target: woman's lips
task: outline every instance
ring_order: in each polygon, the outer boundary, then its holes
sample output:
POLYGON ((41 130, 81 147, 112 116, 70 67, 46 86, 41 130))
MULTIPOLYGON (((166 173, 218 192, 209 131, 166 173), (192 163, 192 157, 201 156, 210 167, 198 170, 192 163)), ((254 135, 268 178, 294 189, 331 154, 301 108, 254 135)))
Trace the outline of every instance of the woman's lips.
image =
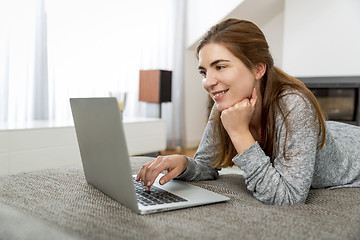
POLYGON ((221 99, 226 93, 228 90, 229 89, 225 90, 213 92, 212 93, 214 100, 217 101, 221 99))

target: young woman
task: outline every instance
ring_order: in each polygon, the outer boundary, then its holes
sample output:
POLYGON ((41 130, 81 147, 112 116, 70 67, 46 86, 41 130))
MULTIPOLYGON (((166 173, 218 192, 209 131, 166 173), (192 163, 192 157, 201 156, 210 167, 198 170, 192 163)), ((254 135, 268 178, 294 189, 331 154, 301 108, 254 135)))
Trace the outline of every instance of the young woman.
POLYGON ((299 80, 284 73, 274 65, 265 36, 256 25, 248 21, 233 19, 228 19, 214 26, 205 34, 196 51, 199 61, 198 70, 203 77, 203 85, 215 102, 202 139, 194 158, 179 155, 161 156, 143 166, 137 176, 137 181, 141 181, 148 190, 163 169, 169 172, 160 179, 160 184, 164 184, 174 178, 189 180, 217 179, 220 168, 236 165, 243 171, 247 187, 257 199, 267 204, 285 205, 301 203, 305 203, 310 188, 360 187, 360 127, 337 122, 326 122, 315 97, 299 80))

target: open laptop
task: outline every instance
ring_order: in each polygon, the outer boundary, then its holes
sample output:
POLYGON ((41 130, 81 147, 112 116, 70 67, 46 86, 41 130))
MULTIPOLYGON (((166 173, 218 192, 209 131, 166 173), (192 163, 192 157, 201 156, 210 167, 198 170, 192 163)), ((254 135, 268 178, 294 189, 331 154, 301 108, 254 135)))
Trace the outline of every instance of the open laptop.
POLYGON ((189 184, 178 180, 173 180, 162 186, 158 183, 159 176, 149 192, 145 191, 145 188, 135 181, 131 172, 130 159, 128 153, 122 120, 122 116, 116 98, 71 98, 70 101, 82 162, 86 180, 88 183, 128 208, 139 214, 145 214, 171 210, 202 205, 226 201, 230 198, 221 195, 189 184))

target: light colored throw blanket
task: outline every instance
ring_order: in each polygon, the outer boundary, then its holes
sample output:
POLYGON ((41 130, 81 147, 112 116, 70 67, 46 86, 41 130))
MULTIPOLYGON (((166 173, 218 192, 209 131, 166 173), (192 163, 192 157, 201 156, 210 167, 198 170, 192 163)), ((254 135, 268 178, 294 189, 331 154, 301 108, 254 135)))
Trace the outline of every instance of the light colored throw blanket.
MULTIPOLYGON (((0 239, 179 239, 360 239, 360 188, 352 188, 329 190, 311 190, 306 204, 296 205, 283 207, 266 205, 256 200, 246 188, 241 175, 232 174, 222 175, 218 180, 197 182, 192 184, 226 195, 231 198, 230 202, 141 216, 132 212, 86 183, 81 165, 69 167, 0 177, 0 239)), ((138 157, 132 158, 133 172, 136 173, 140 166, 150 159, 138 157)))

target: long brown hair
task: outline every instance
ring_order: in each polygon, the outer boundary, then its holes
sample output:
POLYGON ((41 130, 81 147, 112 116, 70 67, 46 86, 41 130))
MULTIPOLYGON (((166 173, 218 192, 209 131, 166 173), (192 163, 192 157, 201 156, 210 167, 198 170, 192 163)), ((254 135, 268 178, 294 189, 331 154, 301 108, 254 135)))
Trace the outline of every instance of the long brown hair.
MULTIPOLYGON (((274 66, 274 61, 269 51, 269 47, 264 35, 260 29, 253 23, 245 20, 231 19, 227 19, 212 27, 203 37, 196 50, 197 58, 202 47, 209 43, 218 43, 224 46, 245 64, 251 71, 258 63, 266 63, 266 71, 260 83, 261 105, 261 139, 259 143, 262 148, 269 157, 272 163, 274 162, 274 155, 277 154, 275 125, 277 113, 281 114, 285 122, 286 130, 285 143, 283 151, 284 158, 288 159, 285 148, 289 129, 289 122, 287 118, 287 113, 280 99, 286 93, 294 89, 299 91, 301 96, 307 98, 315 110, 314 114, 319 126, 319 130, 318 135, 321 136, 319 143, 320 149, 324 145, 325 139, 325 118, 316 99, 309 89, 299 80, 285 73, 278 68, 274 66)), ((214 133, 219 136, 220 144, 220 153, 217 159, 214 159, 213 165, 217 167, 225 167, 233 165, 232 159, 237 153, 235 148, 232 143, 230 138, 223 126, 220 119, 220 112, 211 120, 215 123, 214 133)))

